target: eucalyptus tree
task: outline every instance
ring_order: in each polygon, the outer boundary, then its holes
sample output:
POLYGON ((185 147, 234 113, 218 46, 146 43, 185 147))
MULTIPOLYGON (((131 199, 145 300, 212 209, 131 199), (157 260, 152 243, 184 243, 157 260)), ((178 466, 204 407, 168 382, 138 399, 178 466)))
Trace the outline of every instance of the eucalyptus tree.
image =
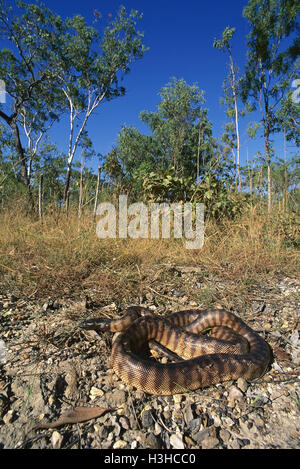
POLYGON ((161 101, 157 107, 157 111, 153 112, 143 111, 140 114, 140 118, 144 123, 148 124, 152 132, 167 160, 168 166, 173 168, 176 174, 185 173, 192 174, 195 178, 199 176, 199 159, 202 153, 208 149, 206 143, 211 135, 211 124, 208 120, 207 115, 207 111, 203 106, 205 101, 204 96, 204 92, 195 85, 190 86, 182 79, 172 78, 170 82, 160 90, 161 101), (198 170, 195 169, 197 165, 198 170))
MULTIPOLYGON (((292 81, 291 86, 292 84, 291 90, 287 94, 281 101, 281 106, 277 113, 277 117, 284 132, 286 139, 295 143, 298 148, 300 145, 300 78, 292 81), (297 89, 293 89, 294 86, 297 89)), ((300 49, 300 38, 299 40, 299 51, 300 49)))
POLYGON ((212 125, 207 116, 207 110, 201 106, 204 102, 203 93, 197 86, 189 86, 183 79, 179 80, 174 78, 159 92, 162 98, 157 110, 153 112, 144 111, 140 112, 140 119, 149 126, 152 132, 149 136, 141 133, 133 126, 123 126, 118 136, 118 142, 115 148, 105 157, 104 170, 109 177, 113 184, 123 188, 130 185, 134 192, 138 194, 143 184, 144 179, 152 172, 158 175, 165 174, 186 176, 198 181, 200 173, 207 167, 215 152, 216 143, 212 137, 212 125))
POLYGON ((299 36, 293 42, 290 36, 295 31, 299 31, 299 25, 297 21, 300 5, 300 0, 249 0, 248 5, 243 9, 243 16, 249 20, 250 31, 248 35, 248 56, 246 65, 245 78, 243 82, 243 100, 250 99, 253 107, 259 108, 265 146, 268 180, 268 212, 271 212, 271 163, 273 152, 271 137, 276 132, 282 130, 278 113, 281 103, 284 99, 297 72, 295 65, 295 61, 299 55, 299 36), (286 46, 288 37, 290 39, 291 45, 286 46))
POLYGON ((101 39, 97 30, 93 27, 87 25, 83 17, 79 15, 66 20, 67 32, 63 39, 64 44, 57 57, 56 68, 60 83, 69 111, 70 125, 68 149, 66 178, 64 194, 64 200, 66 200, 70 183, 72 164, 77 148, 88 121, 94 111, 100 104, 125 94, 125 88, 119 83, 129 71, 131 64, 141 57, 147 49, 142 42, 143 34, 136 29, 136 23, 142 17, 134 10, 127 14, 125 7, 121 6, 116 17, 106 26, 101 39))
POLYGON ((167 168, 166 159, 164 155, 163 150, 156 138, 152 135, 145 135, 139 132, 135 127, 131 126, 127 127, 123 126, 120 133, 118 135, 118 157, 124 170, 127 175, 132 176, 138 173, 142 173, 144 171, 149 171, 167 168))
POLYGON ((233 60, 231 40, 235 31, 235 28, 226 27, 222 34, 222 39, 215 39, 213 45, 221 51, 226 51, 229 55, 229 67, 230 69, 228 78, 223 85, 225 93, 225 100, 228 108, 227 111, 227 116, 231 118, 234 117, 235 123, 235 131, 233 134, 233 127, 231 123, 226 127, 226 135, 224 138, 227 144, 231 139, 231 148, 234 155, 234 149, 235 147, 237 152, 236 163, 236 167, 239 191, 241 192, 242 186, 240 167, 240 142, 239 121, 238 98, 240 93, 239 84, 240 80, 238 76, 238 70, 233 60), (230 132, 233 138, 229 137, 230 132))
POLYGON ((53 105, 57 96, 55 89, 57 82, 54 72, 54 51, 57 46, 58 39, 63 32, 63 23, 60 17, 55 15, 47 8, 42 8, 35 4, 27 4, 23 2, 17 2, 17 7, 7 6, 5 1, 0 0, 0 35, 8 45, 0 51, 0 78, 5 84, 7 100, 0 105, 0 117, 4 120, 11 130, 14 138, 14 146, 16 150, 21 179, 27 190, 32 209, 34 205, 30 184, 30 176, 28 156, 22 145, 20 129, 20 122, 24 122, 24 115, 28 126, 34 125, 33 121, 29 122, 31 117, 39 113, 39 125, 48 118, 47 109, 53 105), (44 114, 40 113, 43 108, 44 114))
POLYGON ((141 18, 136 10, 127 15, 125 8, 121 7, 117 16, 105 29, 101 41, 99 33, 95 28, 87 26, 83 17, 79 15, 63 20, 48 9, 18 1, 17 8, 7 7, 4 0, 0 0, 0 33, 9 45, 0 51, 0 78, 5 84, 8 97, 7 102, 1 105, 0 116, 10 128, 14 136, 14 140, 22 180, 27 189, 32 207, 34 203, 30 183, 32 161, 38 144, 49 127, 67 109, 70 115, 70 128, 64 196, 65 201, 68 193, 72 163, 77 148, 88 120, 93 112, 101 102, 110 100, 125 93, 125 88, 118 83, 130 70, 131 63, 142 57, 146 49, 142 42, 142 34, 135 28, 137 20, 141 18), (20 124, 27 136, 29 151, 24 150, 21 139, 20 124))
POLYGON ((17 172, 16 171, 16 163, 9 159, 7 157, 13 146, 13 142, 9 133, 7 127, 0 123, 0 194, 1 202, 0 207, 4 207, 4 201, 9 193, 11 193, 11 187, 16 181, 17 172))
POLYGON ((59 120, 59 116, 63 111, 63 106, 61 100, 55 103, 51 96, 49 101, 48 97, 46 97, 43 103, 36 102, 34 108, 24 105, 21 110, 18 122, 23 128, 24 133, 27 139, 26 164, 28 181, 31 182, 32 175, 33 163, 40 158, 39 149, 41 142, 45 135, 53 125, 53 124, 59 120), (50 106, 47 109, 46 105, 50 106))

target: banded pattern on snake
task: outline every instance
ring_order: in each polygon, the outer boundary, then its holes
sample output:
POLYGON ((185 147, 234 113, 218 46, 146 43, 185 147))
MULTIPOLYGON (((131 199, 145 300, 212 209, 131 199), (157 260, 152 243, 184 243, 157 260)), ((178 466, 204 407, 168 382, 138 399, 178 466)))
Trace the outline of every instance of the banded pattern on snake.
POLYGON ((271 352, 269 347, 265 341, 239 318, 228 311, 217 309, 202 310, 196 309, 181 311, 163 318, 155 316, 152 311, 141 306, 132 306, 127 309, 124 316, 120 319, 113 320, 103 319, 92 319, 85 321, 80 324, 82 328, 100 331, 108 330, 112 332, 121 331, 113 343, 111 357, 111 364, 116 374, 126 383, 151 394, 168 395, 197 389, 221 382, 243 377, 249 381, 264 375, 270 361, 271 352), (154 360, 141 357, 140 353, 144 350, 147 342, 153 347, 157 348, 174 358, 177 362, 163 364, 154 360), (206 330, 210 330, 210 335, 205 335, 206 330))

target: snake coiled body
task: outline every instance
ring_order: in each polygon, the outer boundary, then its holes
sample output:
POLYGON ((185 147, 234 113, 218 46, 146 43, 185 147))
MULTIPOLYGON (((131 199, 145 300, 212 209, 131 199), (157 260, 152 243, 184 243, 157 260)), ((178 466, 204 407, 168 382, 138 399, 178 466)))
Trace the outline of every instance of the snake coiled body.
POLYGON ((81 326, 87 329, 118 331, 122 330, 113 343, 111 357, 111 364, 116 374, 126 383, 151 394, 166 395, 194 390, 214 384, 242 377, 248 380, 258 378, 264 374, 270 361, 270 349, 265 341, 239 318, 228 311, 217 309, 203 310, 193 309, 171 314, 165 318, 157 317, 148 309, 138 306, 128 308, 123 318, 115 320, 100 319, 84 321, 81 326), (166 348, 178 358, 175 363, 162 363, 140 356, 141 350, 145 350, 145 342, 156 343, 161 350, 166 348), (211 336, 201 333, 206 330, 211 330, 211 336))

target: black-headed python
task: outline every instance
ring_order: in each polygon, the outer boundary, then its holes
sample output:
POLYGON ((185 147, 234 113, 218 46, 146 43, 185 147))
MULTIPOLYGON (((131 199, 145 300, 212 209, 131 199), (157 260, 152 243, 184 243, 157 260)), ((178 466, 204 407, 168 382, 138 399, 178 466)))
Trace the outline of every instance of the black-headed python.
POLYGON ((185 392, 241 377, 250 380, 260 377, 264 374, 270 361, 271 352, 269 347, 265 341, 239 318, 230 312, 219 309, 200 310, 194 309, 174 313, 164 318, 155 316, 152 311, 141 306, 132 306, 127 309, 124 316, 120 319, 113 320, 103 319, 92 319, 85 321, 80 324, 82 328, 100 331, 108 330, 112 332, 122 331, 115 339, 112 347, 111 360, 112 367, 117 375, 126 383, 151 394, 167 395, 185 392), (154 348, 160 350, 177 361, 173 363, 162 363, 144 358, 139 355, 144 349, 147 342, 154 348), (203 333, 209 330, 210 336, 203 333))

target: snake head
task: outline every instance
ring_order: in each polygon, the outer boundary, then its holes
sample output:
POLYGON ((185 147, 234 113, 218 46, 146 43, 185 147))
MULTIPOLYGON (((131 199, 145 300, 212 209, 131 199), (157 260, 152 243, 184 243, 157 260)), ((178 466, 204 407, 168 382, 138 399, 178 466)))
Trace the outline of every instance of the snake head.
POLYGON ((93 330, 104 331, 109 330, 110 322, 112 322, 108 319, 104 318, 93 318, 83 321, 79 324, 79 327, 86 330, 93 330))

